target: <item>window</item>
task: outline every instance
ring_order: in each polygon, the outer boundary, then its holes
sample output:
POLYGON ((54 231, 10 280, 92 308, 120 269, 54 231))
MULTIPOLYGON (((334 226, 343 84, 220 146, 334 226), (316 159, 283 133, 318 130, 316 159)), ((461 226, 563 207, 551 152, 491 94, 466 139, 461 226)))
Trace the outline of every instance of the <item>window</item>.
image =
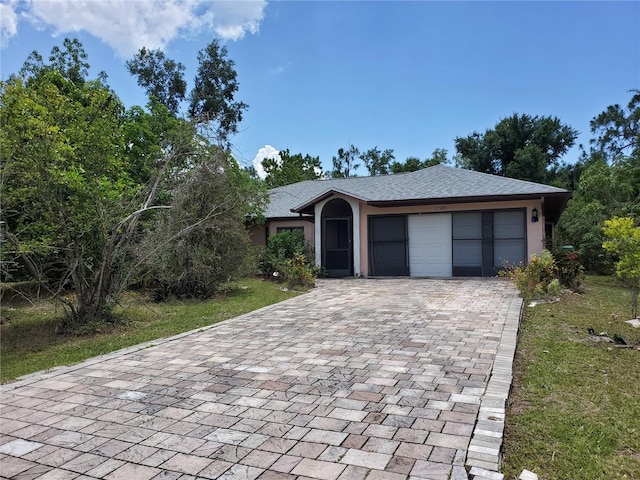
POLYGON ((292 226, 288 227, 277 227, 276 229, 276 233, 279 233, 287 231, 293 232, 294 231, 302 231, 304 234, 304 227, 302 226, 292 226))

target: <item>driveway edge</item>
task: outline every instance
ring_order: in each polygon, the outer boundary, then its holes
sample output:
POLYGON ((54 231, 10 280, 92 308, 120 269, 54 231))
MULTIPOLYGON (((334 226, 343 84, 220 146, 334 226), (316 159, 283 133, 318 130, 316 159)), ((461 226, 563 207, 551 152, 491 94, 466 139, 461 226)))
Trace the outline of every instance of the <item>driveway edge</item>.
POLYGON ((485 479, 490 480, 502 480, 503 476, 500 472, 501 455, 505 422, 506 404, 510 390, 513 377, 513 363, 516 349, 518 332, 523 306, 523 299, 517 294, 511 301, 489 381, 484 395, 481 400, 478 417, 468 449, 465 465, 469 472, 469 478, 477 480, 485 479))

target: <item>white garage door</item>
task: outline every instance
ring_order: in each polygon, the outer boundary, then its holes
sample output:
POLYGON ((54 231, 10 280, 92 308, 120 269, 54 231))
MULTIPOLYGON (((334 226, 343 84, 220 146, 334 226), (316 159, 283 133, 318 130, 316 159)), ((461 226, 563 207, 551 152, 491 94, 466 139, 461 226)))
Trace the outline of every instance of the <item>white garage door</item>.
POLYGON ((437 276, 448 277, 452 276, 452 231, 451 214, 425 214, 421 215, 409 215, 408 220, 410 276, 437 276))

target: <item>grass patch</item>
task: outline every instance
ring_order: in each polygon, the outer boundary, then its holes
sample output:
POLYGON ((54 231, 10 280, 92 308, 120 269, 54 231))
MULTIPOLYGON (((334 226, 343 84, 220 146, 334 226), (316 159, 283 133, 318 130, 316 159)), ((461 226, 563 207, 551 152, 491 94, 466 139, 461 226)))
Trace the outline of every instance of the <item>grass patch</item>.
POLYGON ((596 333, 605 332, 611 337, 619 333, 632 345, 640 344, 640 331, 623 322, 630 319, 630 293, 611 277, 587 277, 582 295, 565 294, 559 303, 542 304, 526 309, 520 330, 514 368, 514 382, 507 414, 504 448, 503 469, 507 479, 516 479, 523 469, 534 471, 542 479, 640 479, 640 350, 615 348, 612 344, 593 342, 587 330, 592 327, 596 333))
POLYGON ((0 378, 3 383, 26 374, 62 365, 73 364, 92 357, 144 342, 207 326, 295 296, 296 292, 281 290, 278 284, 257 279, 245 279, 232 285, 228 294, 208 301, 178 301, 154 304, 147 296, 135 292, 129 293, 115 312, 122 321, 116 324, 105 324, 95 325, 92 333, 78 336, 60 335, 56 330, 61 321, 62 309, 52 302, 42 300, 34 301, 23 295, 2 299, 2 324, 0 328, 0 378))

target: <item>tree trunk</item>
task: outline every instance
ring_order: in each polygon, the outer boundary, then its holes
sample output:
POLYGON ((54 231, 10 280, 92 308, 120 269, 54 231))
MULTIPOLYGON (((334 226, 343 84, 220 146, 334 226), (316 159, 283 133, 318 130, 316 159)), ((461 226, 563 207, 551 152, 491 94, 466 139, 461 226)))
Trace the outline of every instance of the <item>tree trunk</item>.
POLYGON ((638 285, 634 285, 633 287, 632 285, 631 297, 632 315, 632 319, 634 319, 638 318, 638 299, 640 292, 640 286, 638 285))

